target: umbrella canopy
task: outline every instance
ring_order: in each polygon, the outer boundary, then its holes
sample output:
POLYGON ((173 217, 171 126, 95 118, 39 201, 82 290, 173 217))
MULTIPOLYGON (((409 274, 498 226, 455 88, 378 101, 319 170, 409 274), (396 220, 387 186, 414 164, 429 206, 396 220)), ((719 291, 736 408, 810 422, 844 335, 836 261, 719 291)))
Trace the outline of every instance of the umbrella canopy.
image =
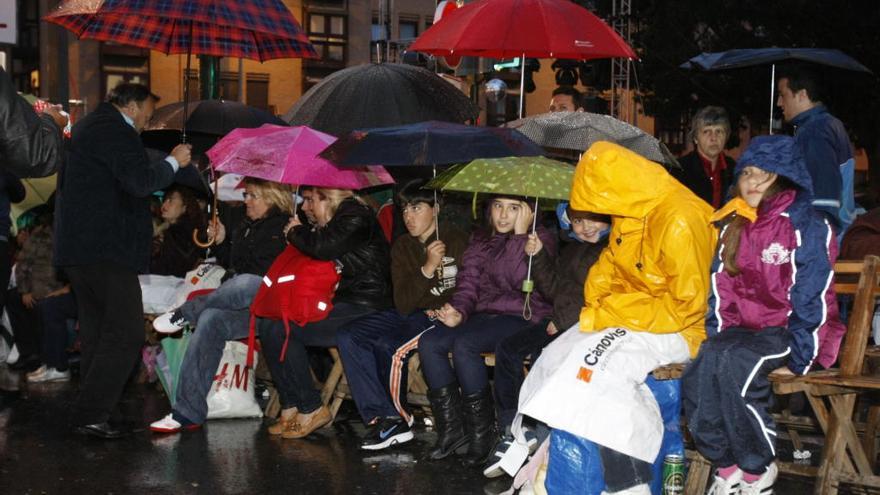
POLYGON ((478 193, 505 194, 538 198, 568 200, 575 168, 568 164, 543 157, 512 157, 475 160, 467 164, 457 165, 440 174, 425 186, 436 189, 478 193))
POLYGON ((521 57, 578 59, 582 60, 613 57, 638 58, 635 52, 612 28, 586 9, 568 0, 478 0, 446 13, 442 19, 427 30, 411 45, 409 49, 439 56, 450 55, 502 58, 521 57))
POLYGON ((180 130, 184 128, 184 123, 188 132, 193 132, 219 136, 225 135, 237 128, 255 128, 265 124, 285 125, 284 121, 266 111, 234 101, 218 100, 199 100, 188 103, 186 111, 184 102, 176 102, 157 108, 144 131, 167 130, 180 130), (183 119, 186 112, 187 118, 183 119))
POLYGON ((385 63, 360 65, 334 72, 304 94, 286 114, 283 119, 292 125, 307 125, 311 128, 338 136, 342 136, 356 129, 395 126, 433 120, 460 123, 476 119, 480 111, 463 93, 435 74, 422 68, 402 64, 385 63))
POLYGON ((359 130, 342 137, 319 155, 343 166, 381 164, 387 166, 432 165, 468 162, 480 158, 496 158, 514 156, 537 156, 543 154, 543 150, 518 131, 511 129, 488 127, 479 127, 435 121, 430 121, 402 126, 359 130))
MULTIPOLYGON (((57 173, 47 177, 22 179, 22 183, 25 187, 26 195, 22 201, 10 205, 10 213, 14 224, 21 215, 31 209, 40 205, 48 204, 49 200, 56 189, 57 177, 57 173)), ((49 204, 50 209, 55 205, 49 204)))
POLYGON ((286 127, 267 124, 257 129, 238 129, 230 133, 207 152, 212 164, 218 171, 229 172, 289 184, 359 190, 365 188, 395 182, 383 167, 339 168, 316 155, 337 139, 332 136, 303 126, 286 127))
POLYGON ((722 52, 705 52, 690 59, 679 68, 695 70, 715 71, 762 65, 785 61, 798 61, 809 62, 831 67, 859 72, 872 73, 869 69, 853 58, 839 50, 833 49, 809 48, 763 48, 759 49, 734 49, 722 52))
POLYGON ((551 148, 573 150, 582 152, 589 148, 595 141, 610 141, 625 147, 653 161, 677 165, 675 158, 659 140, 636 127, 610 116, 585 112, 552 112, 529 117, 506 123, 507 127, 516 129, 539 145, 551 148))
POLYGON ((298 22, 281 0, 252 0, 233 2, 222 0, 165 0, 161 1, 125 0, 66 0, 43 19, 59 25, 72 32, 79 38, 113 42, 161 51, 167 54, 198 54, 247 58, 262 61, 280 58, 318 58, 317 54, 298 22))

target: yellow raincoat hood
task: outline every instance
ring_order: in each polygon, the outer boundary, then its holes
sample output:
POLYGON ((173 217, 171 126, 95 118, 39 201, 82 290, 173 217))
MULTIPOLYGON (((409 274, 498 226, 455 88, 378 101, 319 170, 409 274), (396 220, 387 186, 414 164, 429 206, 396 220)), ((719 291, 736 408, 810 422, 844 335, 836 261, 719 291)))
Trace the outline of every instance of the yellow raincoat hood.
POLYGON ((712 208, 666 172, 663 167, 613 143, 597 142, 584 154, 575 171, 570 202, 572 209, 613 216, 608 245, 590 271, 585 288, 585 307, 581 310, 580 325, 582 331, 598 331, 613 326, 654 333, 682 333, 694 357, 705 336, 704 322, 710 285, 710 271, 717 233, 710 223, 712 208))

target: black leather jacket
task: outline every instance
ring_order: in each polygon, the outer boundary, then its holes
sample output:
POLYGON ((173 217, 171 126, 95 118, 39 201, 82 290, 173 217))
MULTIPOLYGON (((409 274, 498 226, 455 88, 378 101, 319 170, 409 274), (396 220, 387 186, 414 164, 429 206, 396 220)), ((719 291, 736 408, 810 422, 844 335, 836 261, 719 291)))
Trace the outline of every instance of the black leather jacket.
POLYGON ((333 260, 342 266, 341 280, 333 302, 343 302, 367 306, 378 310, 387 309, 392 306, 392 295, 390 277, 390 249, 372 210, 367 206, 350 197, 342 202, 331 220, 322 228, 313 228, 304 224, 289 230, 288 241, 309 256, 321 260, 333 260))
POLYGON ((218 245, 215 253, 221 265, 227 268, 227 278, 233 275, 246 273, 261 276, 265 275, 277 256, 284 250, 286 243, 283 230, 291 217, 273 206, 265 217, 255 220, 246 218, 225 242, 218 245))
POLYGON ((61 131, 49 115, 37 115, 28 103, 17 94, 6 72, 0 69, 0 162, 4 168, 19 177, 41 177, 51 175, 58 167, 62 154, 62 136, 61 131))

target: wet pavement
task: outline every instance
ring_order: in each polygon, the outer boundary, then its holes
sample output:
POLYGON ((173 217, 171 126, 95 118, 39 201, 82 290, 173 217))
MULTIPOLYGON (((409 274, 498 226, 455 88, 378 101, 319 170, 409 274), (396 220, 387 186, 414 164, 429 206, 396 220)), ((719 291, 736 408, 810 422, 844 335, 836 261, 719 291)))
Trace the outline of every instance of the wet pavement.
MULTIPOLYGON (((363 428, 348 402, 336 423, 302 440, 286 440, 269 435, 260 419, 212 420, 202 430, 175 435, 155 435, 147 430, 147 424, 169 412, 166 397, 153 385, 130 385, 120 409, 125 418, 136 430, 133 436, 119 440, 100 440, 73 434, 67 418, 75 395, 75 382, 23 385, 19 398, 0 397, 0 494, 276 494, 496 494, 508 488, 511 479, 486 480, 478 470, 464 468, 454 459, 435 462, 422 461, 422 455, 434 441, 434 433, 418 425, 415 440, 395 448, 372 452, 357 449, 363 428)), ((779 481, 776 494, 811 493, 811 484, 798 478, 779 481)))

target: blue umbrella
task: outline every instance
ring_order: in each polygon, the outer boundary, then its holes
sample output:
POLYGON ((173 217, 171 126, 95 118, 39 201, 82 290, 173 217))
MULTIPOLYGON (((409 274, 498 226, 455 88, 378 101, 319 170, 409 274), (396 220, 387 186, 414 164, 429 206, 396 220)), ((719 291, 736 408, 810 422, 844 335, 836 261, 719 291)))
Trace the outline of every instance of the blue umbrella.
POLYGON ((499 158, 513 156, 539 156, 544 154, 543 149, 517 130, 505 128, 470 126, 437 121, 429 121, 401 126, 356 130, 340 138, 319 155, 323 158, 328 159, 341 166, 381 165, 385 166, 436 165, 468 162, 482 158, 499 158))
POLYGON ((860 72, 872 73, 872 71, 857 61, 839 50, 833 49, 807 48, 762 48, 758 49, 734 49, 722 52, 705 52, 690 59, 679 67, 685 69, 711 71, 732 69, 767 64, 790 60, 809 62, 836 68, 860 72))
POLYGON ((770 124, 770 132, 772 135, 772 117, 775 104, 775 73, 776 63, 786 61, 795 61, 808 62, 835 68, 872 74, 872 71, 853 58, 836 49, 809 48, 761 48, 757 49, 734 49, 722 52, 705 52, 690 59, 679 66, 681 69, 710 71, 727 70, 767 64, 772 64, 771 69, 770 124))

